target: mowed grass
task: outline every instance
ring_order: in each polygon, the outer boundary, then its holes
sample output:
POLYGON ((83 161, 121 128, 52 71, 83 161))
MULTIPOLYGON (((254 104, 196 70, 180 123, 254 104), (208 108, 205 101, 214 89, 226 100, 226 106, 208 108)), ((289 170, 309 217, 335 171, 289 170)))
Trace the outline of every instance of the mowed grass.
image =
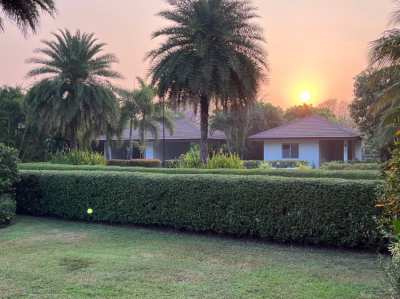
POLYGON ((14 225, 0 230, 0 298, 7 298, 220 298, 389 298, 385 281, 376 254, 294 247, 242 240, 133 227, 123 227, 71 222, 42 218, 19 217, 14 225))

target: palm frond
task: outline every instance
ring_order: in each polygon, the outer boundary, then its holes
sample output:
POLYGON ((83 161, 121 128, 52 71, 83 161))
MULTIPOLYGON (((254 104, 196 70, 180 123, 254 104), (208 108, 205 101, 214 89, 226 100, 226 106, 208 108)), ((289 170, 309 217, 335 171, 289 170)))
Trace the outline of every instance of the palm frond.
MULTIPOLYGON (((55 16, 56 10, 54 0, 21 0, 17 1, 13 0, 0 0, 0 7, 3 12, 8 19, 17 24, 17 25, 25 35, 29 29, 36 32, 38 26, 40 15, 43 11, 51 16, 55 16)), ((4 30, 4 22, 0 17, 0 30, 4 30)))

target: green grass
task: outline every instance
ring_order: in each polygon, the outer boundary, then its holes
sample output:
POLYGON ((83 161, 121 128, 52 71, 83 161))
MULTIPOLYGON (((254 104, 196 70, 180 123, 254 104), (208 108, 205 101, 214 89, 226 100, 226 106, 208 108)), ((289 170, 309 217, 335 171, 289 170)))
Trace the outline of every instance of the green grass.
POLYGON ((375 254, 293 247, 242 240, 236 240, 200 235, 194 235, 133 227, 122 227, 70 222, 41 218, 19 217, 15 224, 0 231, 0 298, 211 298, 390 298, 385 292, 385 283, 375 254))

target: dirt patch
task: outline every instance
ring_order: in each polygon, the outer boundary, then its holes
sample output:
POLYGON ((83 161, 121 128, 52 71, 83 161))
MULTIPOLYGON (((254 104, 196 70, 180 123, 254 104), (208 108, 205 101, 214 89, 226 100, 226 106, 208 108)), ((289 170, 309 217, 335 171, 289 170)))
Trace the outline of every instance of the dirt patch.
POLYGON ((65 257, 63 258, 62 258, 59 264, 63 267, 68 271, 71 272, 80 270, 88 268, 95 263, 89 259, 85 258, 75 257, 65 257))

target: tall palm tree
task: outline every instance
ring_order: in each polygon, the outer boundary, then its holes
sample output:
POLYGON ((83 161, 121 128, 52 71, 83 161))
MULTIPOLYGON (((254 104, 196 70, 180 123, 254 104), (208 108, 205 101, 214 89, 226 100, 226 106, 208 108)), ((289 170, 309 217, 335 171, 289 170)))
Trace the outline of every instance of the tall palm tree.
POLYGON ((195 113, 200 106, 201 144, 201 157, 203 162, 207 162, 208 154, 208 125, 210 104, 222 105, 226 107, 233 102, 252 102, 255 98, 259 81, 266 66, 266 60, 263 45, 264 41, 261 28, 252 22, 257 16, 255 10, 247 0, 175 0, 170 2, 171 8, 158 14, 173 24, 153 33, 153 38, 163 37, 164 40, 160 46, 149 53, 148 57, 152 63, 151 70, 152 84, 157 86, 159 96, 167 98, 174 106, 190 103, 195 107, 195 113))
POLYGON ((105 134, 117 126, 119 108, 113 85, 108 80, 121 78, 120 74, 112 70, 112 65, 117 62, 117 58, 112 54, 102 54, 105 43, 99 43, 93 34, 82 33, 78 31, 73 35, 67 30, 61 30, 57 33, 53 33, 54 41, 43 41, 45 47, 36 50, 42 57, 31 58, 28 62, 37 65, 28 73, 28 77, 34 77, 39 76, 40 78, 28 92, 26 100, 29 110, 30 119, 36 122, 41 130, 51 135, 60 135, 70 142, 71 148, 76 148, 80 145, 87 145, 96 134, 105 134))
MULTIPOLYGON (((40 14, 42 11, 47 13, 52 16, 54 15, 56 10, 55 7, 54 0, 0 0, 0 9, 7 18, 16 23, 19 28, 25 33, 30 29, 34 32, 36 32, 39 21, 40 14)), ((0 15, 0 31, 4 29, 4 22, 2 17, 0 15)))
POLYGON ((140 86, 139 88, 132 91, 122 91, 121 95, 123 100, 121 110, 121 128, 124 128, 127 122, 129 122, 129 145, 127 153, 127 158, 128 160, 132 159, 134 142, 133 141, 133 129, 138 129, 139 133, 139 148, 142 156, 144 155, 145 145, 146 131, 150 132, 154 139, 158 139, 158 131, 160 123, 164 123, 166 129, 173 133, 174 125, 174 117, 167 109, 163 115, 163 106, 155 102, 156 92, 153 87, 149 85, 141 78, 137 78, 140 86))

